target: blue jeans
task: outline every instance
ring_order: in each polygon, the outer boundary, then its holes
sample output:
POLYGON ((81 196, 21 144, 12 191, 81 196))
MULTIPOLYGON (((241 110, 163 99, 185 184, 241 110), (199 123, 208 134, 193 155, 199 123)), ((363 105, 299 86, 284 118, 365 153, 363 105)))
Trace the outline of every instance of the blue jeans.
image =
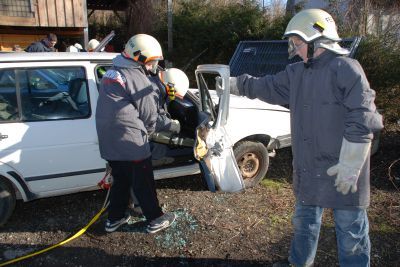
MULTIPOLYGON (((345 210, 333 209, 334 216, 337 244, 338 249, 339 263, 341 267, 350 266, 370 266, 370 251, 369 226, 366 209, 345 210)), ((306 206, 296 203, 295 212, 292 221, 294 228, 294 236, 291 245, 289 260, 294 266, 309 266, 313 264, 317 249, 322 216, 324 208, 316 206, 306 206)))

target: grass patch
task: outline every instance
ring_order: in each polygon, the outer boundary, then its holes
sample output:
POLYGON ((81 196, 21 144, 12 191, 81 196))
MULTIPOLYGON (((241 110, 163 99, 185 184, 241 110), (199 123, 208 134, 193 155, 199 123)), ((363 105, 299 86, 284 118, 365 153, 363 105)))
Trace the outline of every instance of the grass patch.
POLYGON ((263 179, 261 182, 261 184, 263 187, 272 189, 277 190, 285 188, 286 182, 282 181, 283 180, 267 179, 263 179))
POLYGON ((377 231, 381 233, 388 233, 388 234, 397 232, 398 231, 397 228, 391 225, 386 222, 374 222, 372 226, 371 224, 371 228, 375 231, 377 231))
POLYGON ((272 227, 276 227, 277 226, 281 227, 282 226, 286 227, 291 224, 292 213, 290 212, 283 214, 270 214, 269 213, 268 218, 272 227))

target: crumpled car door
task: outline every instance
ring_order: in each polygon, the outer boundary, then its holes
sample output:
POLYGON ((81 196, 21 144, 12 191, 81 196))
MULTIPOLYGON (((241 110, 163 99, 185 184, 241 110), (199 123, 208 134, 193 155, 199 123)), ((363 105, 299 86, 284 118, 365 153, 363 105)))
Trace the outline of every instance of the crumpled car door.
POLYGON ((196 140, 194 150, 194 154, 196 158, 200 163, 202 173, 206 180, 210 191, 215 191, 216 188, 225 192, 236 192, 244 189, 244 182, 236 162, 232 147, 233 145, 224 127, 227 122, 229 110, 229 77, 230 75, 229 66, 213 64, 214 65, 200 65, 195 72, 200 96, 201 108, 200 115, 201 123, 196 129, 196 140), (222 88, 219 92, 219 102, 217 106, 214 105, 208 90, 216 88, 215 83, 218 76, 222 78, 222 88))

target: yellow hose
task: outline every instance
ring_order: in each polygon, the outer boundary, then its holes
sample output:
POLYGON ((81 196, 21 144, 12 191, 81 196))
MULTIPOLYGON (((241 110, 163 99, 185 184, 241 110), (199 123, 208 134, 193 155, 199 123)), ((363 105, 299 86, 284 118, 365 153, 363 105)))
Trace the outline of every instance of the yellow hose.
POLYGON ((109 194, 110 190, 108 190, 107 194, 106 199, 103 206, 99 212, 95 215, 87 225, 72 236, 56 244, 46 248, 39 251, 34 252, 30 254, 13 259, 2 263, 0 263, 0 267, 4 266, 24 260, 28 258, 36 256, 43 253, 51 250, 55 248, 63 245, 75 239, 85 233, 88 228, 95 222, 98 220, 98 219, 107 208, 107 201, 109 194))

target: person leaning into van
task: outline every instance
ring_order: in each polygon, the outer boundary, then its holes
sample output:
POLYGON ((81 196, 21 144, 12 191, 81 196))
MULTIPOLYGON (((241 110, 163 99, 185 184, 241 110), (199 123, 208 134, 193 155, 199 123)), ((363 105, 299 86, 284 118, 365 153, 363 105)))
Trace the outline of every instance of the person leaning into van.
POLYGON ((161 46, 154 37, 144 34, 137 34, 130 38, 122 53, 113 59, 113 66, 106 72, 101 81, 96 112, 96 126, 101 157, 108 161, 112 169, 113 182, 110 194, 110 204, 108 208, 108 218, 104 229, 108 232, 112 232, 129 221, 130 217, 126 212, 129 200, 129 192, 132 188, 147 221, 147 232, 154 233, 170 226, 174 221, 176 216, 173 212, 163 213, 158 201, 155 185, 149 141, 149 136, 154 132, 158 115, 157 111, 156 94, 148 77, 148 71, 157 69, 158 61, 163 58, 161 46))

